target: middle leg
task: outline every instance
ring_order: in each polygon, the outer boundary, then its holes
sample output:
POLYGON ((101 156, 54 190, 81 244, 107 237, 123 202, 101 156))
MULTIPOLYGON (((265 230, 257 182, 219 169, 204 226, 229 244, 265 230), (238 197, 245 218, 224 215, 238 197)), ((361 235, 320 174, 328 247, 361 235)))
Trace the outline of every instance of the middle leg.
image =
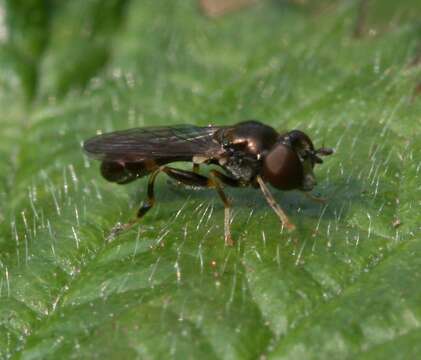
POLYGON ((229 246, 233 246, 234 242, 231 235, 231 203, 225 194, 222 188, 220 180, 222 174, 214 170, 210 171, 209 186, 214 187, 217 191, 224 205, 224 236, 225 244, 229 246))
POLYGON ((162 170, 169 176, 180 182, 185 184, 210 188, 215 188, 224 205, 224 234, 225 244, 229 246, 233 246, 234 242, 231 235, 230 225, 231 215, 230 217, 231 204, 224 192, 221 183, 224 183, 233 186, 240 186, 239 182, 215 170, 212 170, 208 178, 202 175, 189 171, 181 170, 169 167, 164 167, 162 170))

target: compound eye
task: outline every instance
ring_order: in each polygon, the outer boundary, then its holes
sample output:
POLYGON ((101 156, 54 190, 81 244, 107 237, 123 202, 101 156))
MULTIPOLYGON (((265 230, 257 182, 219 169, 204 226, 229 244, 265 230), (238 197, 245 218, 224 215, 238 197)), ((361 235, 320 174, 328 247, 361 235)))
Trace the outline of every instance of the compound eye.
POLYGON ((303 167, 297 154, 289 146, 282 144, 277 144, 265 157, 263 163, 262 175, 263 179, 275 187, 282 190, 289 190, 301 188, 303 181, 303 167))

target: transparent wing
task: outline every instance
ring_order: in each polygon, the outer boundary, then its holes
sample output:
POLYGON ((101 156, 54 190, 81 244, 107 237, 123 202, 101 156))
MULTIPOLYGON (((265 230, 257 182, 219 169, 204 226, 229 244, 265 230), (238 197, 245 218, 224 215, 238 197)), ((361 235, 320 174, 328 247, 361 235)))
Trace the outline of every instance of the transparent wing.
POLYGON ((174 161, 183 159, 187 160, 194 156, 200 156, 212 158, 224 152, 222 146, 215 140, 213 135, 220 127, 213 126, 203 127, 199 127, 192 125, 177 125, 169 127, 153 127, 137 128, 103 134, 92 138, 86 141, 83 146, 88 155, 94 158, 102 160, 134 162, 149 159, 158 159, 163 158, 174 161))

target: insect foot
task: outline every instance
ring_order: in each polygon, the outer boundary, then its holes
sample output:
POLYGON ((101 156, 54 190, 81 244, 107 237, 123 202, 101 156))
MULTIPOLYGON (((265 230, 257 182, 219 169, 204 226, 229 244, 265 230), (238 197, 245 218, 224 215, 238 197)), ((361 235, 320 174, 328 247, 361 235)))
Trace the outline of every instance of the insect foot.
POLYGON ((126 229, 125 228, 119 221, 111 230, 109 234, 108 234, 106 238, 106 242, 111 242, 126 229))
POLYGON ((286 229, 290 232, 294 231, 296 228, 296 226, 292 223, 290 222, 286 222, 288 223, 282 223, 283 227, 284 225, 286 229))

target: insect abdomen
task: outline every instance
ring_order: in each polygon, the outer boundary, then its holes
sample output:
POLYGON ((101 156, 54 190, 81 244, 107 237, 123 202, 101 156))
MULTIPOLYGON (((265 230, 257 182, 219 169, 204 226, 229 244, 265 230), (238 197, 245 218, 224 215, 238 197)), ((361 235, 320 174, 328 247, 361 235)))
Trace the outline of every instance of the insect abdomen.
POLYGON ((131 182, 137 179, 147 175, 149 172, 146 167, 144 162, 125 163, 113 161, 103 161, 100 168, 101 174, 107 181, 114 182, 120 184, 126 184, 131 182))

